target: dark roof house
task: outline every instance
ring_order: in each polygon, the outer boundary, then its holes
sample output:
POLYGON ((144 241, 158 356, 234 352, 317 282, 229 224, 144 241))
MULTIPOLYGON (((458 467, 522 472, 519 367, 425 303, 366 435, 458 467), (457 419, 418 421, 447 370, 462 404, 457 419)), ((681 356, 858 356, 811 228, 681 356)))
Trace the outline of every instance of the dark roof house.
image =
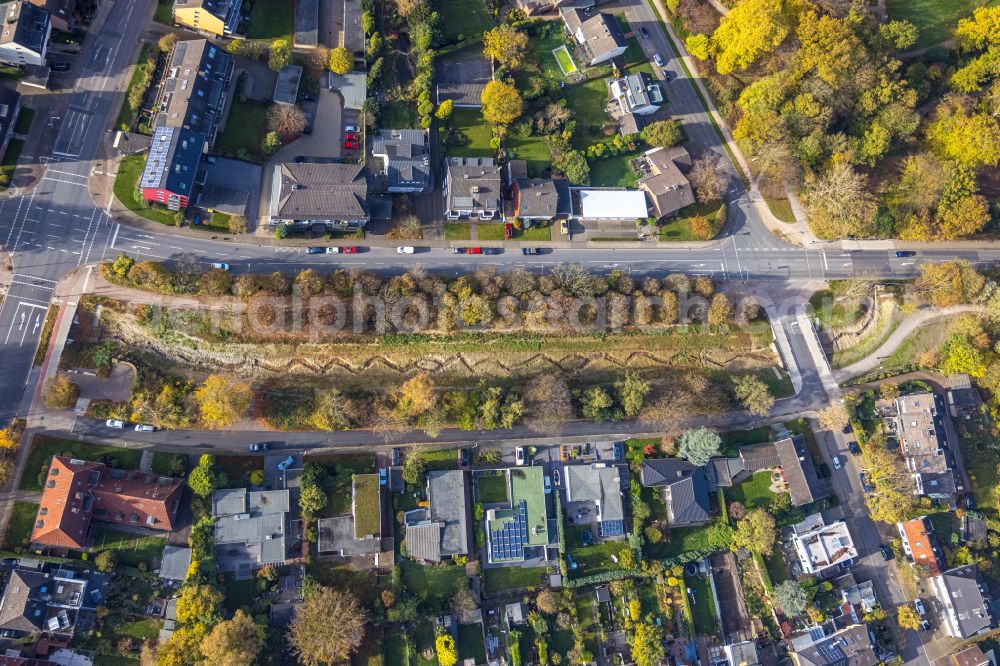
POLYGON ((16 65, 46 65, 45 56, 52 27, 48 11, 22 0, 16 0, 0 6, 0 10, 3 14, 3 27, 0 33, 0 61, 16 65))
POLYGON ((500 168, 492 158, 448 157, 444 163, 444 175, 443 193, 445 214, 448 219, 475 217, 484 220, 493 219, 500 214, 502 178, 500 168))
POLYGON ((650 200, 658 218, 672 214, 696 202, 691 185, 681 169, 687 170, 691 165, 691 158, 687 150, 682 147, 676 146, 668 149, 655 148, 648 151, 643 155, 646 172, 637 182, 638 187, 645 191, 650 200))
POLYGON ((968 638, 991 630, 996 625, 990 609, 991 599, 985 582, 982 578, 978 565, 967 565, 949 570, 929 578, 938 600, 943 609, 941 616, 948 635, 957 638, 968 638))
POLYGON ((881 663, 876 653, 867 625, 863 624, 856 624, 816 640, 806 641, 809 645, 799 645, 793 640, 794 651, 791 655, 793 662, 796 666, 876 666, 881 663))
POLYGON ((584 63, 591 66, 605 62, 625 52, 627 48, 627 42, 621 27, 613 14, 599 13, 588 16, 577 8, 560 9, 563 21, 568 31, 575 39, 578 45, 577 54, 584 63))
POLYGON ((709 510, 708 485, 704 467, 696 467, 689 462, 679 458, 644 459, 640 477, 643 486, 663 489, 663 495, 670 525, 676 527, 701 524, 707 522, 710 518, 709 510))
POLYGON ((21 107, 21 96, 13 85, 0 85, 0 160, 2 160, 14 129, 21 107))
POLYGON ((433 183, 433 176, 430 164, 430 155, 427 131, 418 129, 382 129, 372 140, 372 157, 381 160, 382 165, 380 173, 385 178, 387 190, 392 193, 416 193, 429 191, 433 183))
POLYGON ((209 147, 213 146, 226 105, 228 88, 234 69, 233 57, 221 47, 205 39, 176 42, 159 89, 154 127, 181 127, 204 134, 209 147))
POLYGON ((284 222, 295 223, 323 223, 331 226, 360 227, 368 221, 367 182, 364 165, 349 164, 285 163, 275 170, 272 184, 270 216, 272 223, 284 222))
POLYGON ((781 465, 781 469, 786 482, 793 506, 801 506, 825 497, 828 493, 818 476, 811 455, 808 450, 805 439, 800 435, 795 435, 791 437, 786 437, 774 443, 781 465))
POLYGON ((594 463, 589 465, 581 464, 563 466, 563 474, 565 493, 565 505, 572 521, 578 515, 582 506, 595 510, 586 512, 587 516, 593 515, 597 526, 599 536, 605 539, 622 538, 626 535, 624 508, 622 498, 622 485, 620 467, 613 465, 609 466, 604 463, 594 463))
POLYGON ((53 28, 66 32, 70 32, 74 29, 76 22, 76 15, 77 4, 76 0, 28 0, 34 5, 44 9, 49 13, 49 17, 53 28))
POLYGON ((439 562, 443 559, 469 554, 469 541, 468 500, 469 486, 466 472, 459 470, 429 472, 427 476, 427 493, 429 505, 426 509, 408 512, 405 518, 407 553, 416 559, 431 562, 439 562))
POLYGON ((975 645, 956 653, 948 655, 939 659, 934 662, 935 666, 991 666, 990 658, 985 654, 979 645, 975 645))
POLYGON ((82 607, 88 581, 75 578, 72 571, 59 569, 53 573, 18 568, 12 570, 0 602, 0 629, 13 632, 19 636, 47 633, 62 635, 72 635, 77 618, 78 611, 82 607))
POLYGON ((146 162, 139 185, 145 199, 163 204, 172 210, 178 210, 186 207, 194 189, 199 163, 204 151, 205 137, 202 133, 179 127, 157 127, 154 132, 146 162))
POLYGON ((564 179, 518 178, 511 182, 511 192, 514 212, 514 216, 527 220, 551 220, 557 217, 569 216, 573 210, 568 182, 564 179))

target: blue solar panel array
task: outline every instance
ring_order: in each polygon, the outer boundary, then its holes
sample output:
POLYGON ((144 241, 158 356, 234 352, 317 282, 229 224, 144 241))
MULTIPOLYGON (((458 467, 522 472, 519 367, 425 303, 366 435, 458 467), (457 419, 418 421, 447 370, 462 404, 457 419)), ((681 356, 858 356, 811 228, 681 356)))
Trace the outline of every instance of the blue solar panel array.
POLYGON ((608 521, 603 521, 599 523, 599 533, 601 537, 610 537, 621 536, 625 534, 625 525, 624 520, 612 520, 608 521))
POLYGON ((512 560, 518 560, 523 559, 523 547, 528 537, 526 511, 526 505, 523 500, 519 502, 518 508, 512 520, 505 522, 502 529, 491 531, 491 556, 493 561, 512 560))

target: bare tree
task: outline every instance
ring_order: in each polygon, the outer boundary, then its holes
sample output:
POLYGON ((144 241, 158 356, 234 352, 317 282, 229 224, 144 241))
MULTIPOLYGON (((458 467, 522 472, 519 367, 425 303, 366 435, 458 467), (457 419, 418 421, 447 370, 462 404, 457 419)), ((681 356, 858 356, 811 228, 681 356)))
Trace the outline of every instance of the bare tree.
POLYGON ((721 158, 714 152, 708 151, 702 157, 695 161, 688 175, 690 181, 695 190, 699 202, 719 201, 726 192, 728 180, 721 158))
POLYGON ((304 114, 298 106, 283 104, 274 104, 268 112, 268 128, 278 133, 286 143, 299 137, 306 127, 306 119, 304 114))
POLYGON ((568 385, 565 380, 555 374, 546 374, 534 378, 527 384, 525 394, 525 401, 528 413, 526 423, 533 429, 543 433, 556 432, 561 422, 572 418, 572 410, 571 393, 568 385))
POLYGON ((836 163, 819 177, 810 180, 805 201, 812 228, 819 238, 839 238, 850 235, 863 236, 871 233, 871 223, 876 210, 876 205, 865 174, 855 171, 848 163, 836 163))

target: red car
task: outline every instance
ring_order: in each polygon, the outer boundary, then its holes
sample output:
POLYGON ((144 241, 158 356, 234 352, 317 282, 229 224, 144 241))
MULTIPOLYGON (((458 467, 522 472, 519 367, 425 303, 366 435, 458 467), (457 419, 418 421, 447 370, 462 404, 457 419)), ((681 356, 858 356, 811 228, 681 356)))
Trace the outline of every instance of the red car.
POLYGON ((355 246, 345 246, 341 248, 341 253, 346 254, 353 254, 358 253, 358 248, 355 246))
POLYGON ((345 140, 343 145, 345 149, 356 150, 359 148, 359 142, 355 140, 345 140))
POLYGON ((468 254, 482 254, 483 252, 482 248, 476 247, 472 247, 474 248, 468 248, 467 251, 468 254))
POLYGON ((514 228, 512 223, 505 223, 504 228, 505 238, 509 240, 512 239, 513 235, 514 228))
POLYGON ((350 140, 358 140, 359 138, 357 134, 352 132, 348 132, 345 136, 345 139, 350 140))

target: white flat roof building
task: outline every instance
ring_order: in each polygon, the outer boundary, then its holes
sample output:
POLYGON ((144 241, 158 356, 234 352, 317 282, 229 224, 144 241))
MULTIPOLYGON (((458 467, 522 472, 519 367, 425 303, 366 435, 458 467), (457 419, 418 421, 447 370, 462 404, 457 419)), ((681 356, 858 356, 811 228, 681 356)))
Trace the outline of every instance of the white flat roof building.
POLYGON ((645 192, 640 190, 603 190, 583 189, 579 191, 581 217, 585 219, 644 219, 649 216, 645 192))
POLYGON ((821 514, 814 514, 793 527, 794 533, 793 543, 804 573, 815 574, 859 556, 854 544, 846 523, 842 521, 837 521, 829 525, 825 524, 821 514))

